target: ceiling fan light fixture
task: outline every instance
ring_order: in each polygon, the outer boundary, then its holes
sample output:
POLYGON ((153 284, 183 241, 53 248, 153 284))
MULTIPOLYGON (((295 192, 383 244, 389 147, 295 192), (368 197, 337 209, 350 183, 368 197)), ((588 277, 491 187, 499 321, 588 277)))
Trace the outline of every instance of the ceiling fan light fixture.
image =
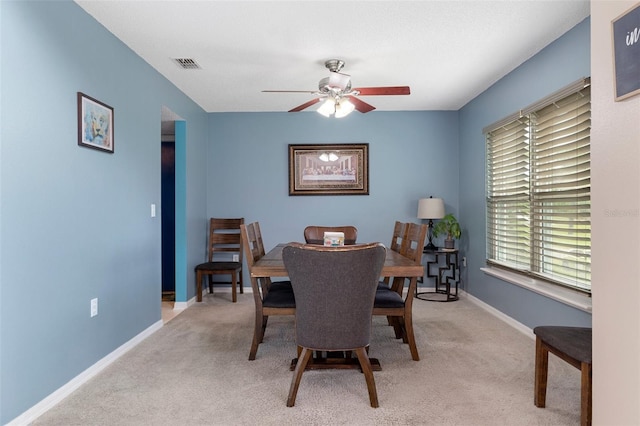
POLYGON ((393 95, 410 95, 410 86, 371 87, 362 87, 352 88, 350 75, 346 74, 340 72, 344 65, 344 61, 337 59, 331 59, 325 62, 325 67, 329 69, 329 77, 322 78, 319 82, 317 91, 283 90, 263 90, 263 92, 302 93, 310 93, 317 96, 317 97, 288 111, 290 112, 299 112, 326 99, 323 103, 316 111, 326 117, 336 114, 335 117, 340 118, 349 114, 354 110, 365 113, 375 110, 375 107, 361 100, 358 96, 393 95))
POLYGON ((337 118, 341 118, 346 116, 355 110, 355 105, 347 99, 345 98, 339 101, 336 105, 335 110, 335 117, 337 118))
POLYGON ((330 97, 326 99, 326 100, 317 110, 317 112, 326 117, 330 117, 336 110, 336 104, 335 99, 334 99, 330 97))

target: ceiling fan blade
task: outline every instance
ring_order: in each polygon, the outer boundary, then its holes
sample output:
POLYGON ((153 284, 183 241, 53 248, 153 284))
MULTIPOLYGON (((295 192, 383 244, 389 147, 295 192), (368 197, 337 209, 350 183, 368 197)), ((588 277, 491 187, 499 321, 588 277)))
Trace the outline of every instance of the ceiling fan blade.
POLYGON ((350 102, 355 106, 355 109, 362 113, 366 113, 371 111, 375 109, 375 107, 361 100, 354 96, 346 96, 348 97, 350 102))
POLYGON ((262 92, 267 93, 304 93, 315 94, 319 92, 315 91, 305 91, 287 90, 262 90, 262 92))
POLYGON ((410 95, 410 86, 392 86, 390 87, 377 87, 355 88, 351 90, 358 91, 360 96, 385 95, 410 95))
POLYGON ((320 98, 316 98, 309 101, 290 110, 287 112, 298 112, 303 110, 319 102, 320 100, 320 98))

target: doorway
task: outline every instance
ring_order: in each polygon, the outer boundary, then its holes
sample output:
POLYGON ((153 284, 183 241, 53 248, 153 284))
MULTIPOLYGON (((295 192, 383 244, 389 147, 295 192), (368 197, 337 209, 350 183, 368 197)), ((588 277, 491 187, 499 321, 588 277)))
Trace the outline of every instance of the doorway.
POLYGON ((162 276, 162 302, 175 302, 175 208, 169 208, 169 206, 175 206, 175 145, 174 141, 161 141, 161 195, 162 205, 168 207, 161 209, 161 248, 162 276))
POLYGON ((161 148, 161 152, 168 157, 166 171, 162 169, 162 181, 166 180, 166 185, 162 185, 161 215, 162 223, 161 241, 162 249, 162 293, 173 290, 174 304, 173 309, 183 309, 187 307, 187 175, 187 122, 168 108, 163 105, 161 119, 161 147, 163 142, 167 142, 166 148, 161 148))
POLYGON ((161 115, 161 240, 162 250, 161 259, 161 292, 163 298, 174 299, 163 303, 171 303, 174 309, 185 309, 187 302, 186 249, 186 122, 180 117, 163 105, 161 115))

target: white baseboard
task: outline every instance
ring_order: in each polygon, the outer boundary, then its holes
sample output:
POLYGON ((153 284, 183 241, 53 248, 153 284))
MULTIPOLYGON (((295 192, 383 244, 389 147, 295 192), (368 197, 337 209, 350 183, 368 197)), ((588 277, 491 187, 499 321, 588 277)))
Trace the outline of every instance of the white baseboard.
MULTIPOLYGON (((191 306, 196 303, 196 298, 195 296, 185 302, 174 302, 174 305, 173 310, 176 311, 181 311, 191 306)), ((203 290, 203 295, 205 294, 203 290)))
POLYGON ((526 335, 532 339, 536 339, 532 329, 510 317, 502 312, 496 309, 477 298, 462 290, 458 290, 460 291, 460 298, 464 298, 468 300, 506 323, 512 327, 526 335))
POLYGON ((28 425, 72 393, 123 355, 158 330, 163 326, 162 320, 159 320, 137 335, 97 362, 35 405, 25 412, 8 423, 7 426, 19 426, 28 425))

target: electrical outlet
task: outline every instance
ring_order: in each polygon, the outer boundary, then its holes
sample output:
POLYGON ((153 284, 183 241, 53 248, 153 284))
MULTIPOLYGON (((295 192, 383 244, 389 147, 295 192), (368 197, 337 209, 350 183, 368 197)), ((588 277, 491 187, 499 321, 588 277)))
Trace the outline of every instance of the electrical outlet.
POLYGON ((234 254, 233 257, 233 262, 238 262, 239 260, 239 256, 238 254, 234 254))
POLYGON ((466 257, 463 257, 462 259, 462 263, 463 267, 467 267, 467 261, 466 257))
POLYGON ((91 317, 97 316, 98 314, 98 299, 96 298, 92 299, 91 299, 90 303, 91 309, 91 317))

